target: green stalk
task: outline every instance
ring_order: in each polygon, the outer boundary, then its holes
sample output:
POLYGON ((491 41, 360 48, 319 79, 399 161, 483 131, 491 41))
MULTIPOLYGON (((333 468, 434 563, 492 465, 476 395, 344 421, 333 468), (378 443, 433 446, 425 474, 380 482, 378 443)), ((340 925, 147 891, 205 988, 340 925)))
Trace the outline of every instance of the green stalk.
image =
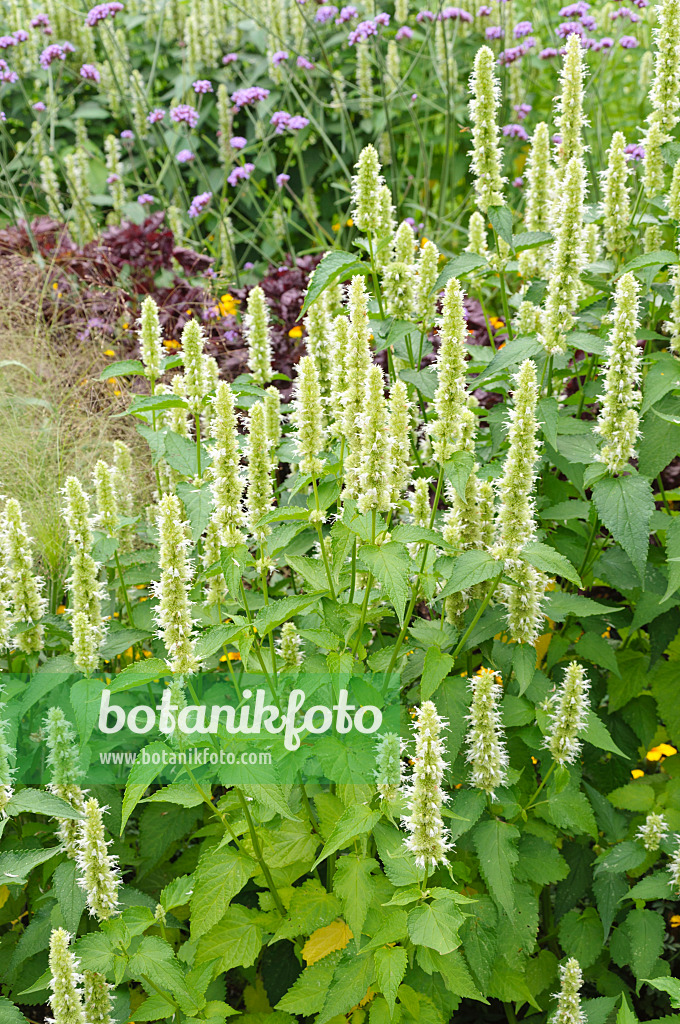
POLYGON ((246 800, 240 788, 235 787, 248 827, 251 840, 255 856, 260 866, 277 909, 284 918, 287 913, 281 899, 266 862, 263 857, 262 850, 252 817, 246 800))

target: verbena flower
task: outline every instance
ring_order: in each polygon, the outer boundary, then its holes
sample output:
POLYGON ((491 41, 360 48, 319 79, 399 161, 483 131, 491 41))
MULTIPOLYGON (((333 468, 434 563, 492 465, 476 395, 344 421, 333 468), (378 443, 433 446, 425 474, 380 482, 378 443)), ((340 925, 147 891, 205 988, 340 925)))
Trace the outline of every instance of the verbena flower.
MULTIPOLYGON (((2 529, 2 540, 8 575, 8 588, 11 601, 11 623, 38 623, 45 612, 47 603, 42 594, 44 583, 42 578, 34 574, 31 541, 26 529, 21 508, 17 500, 9 497, 5 505, 2 529)), ((37 624, 17 634, 12 643, 27 655, 42 650, 44 636, 44 628, 37 624)))
POLYGON ((248 486, 247 491, 247 503, 248 519, 251 531, 257 540, 262 541, 272 531, 268 524, 258 528, 257 523, 273 506, 273 495, 272 470, 267 437, 264 407, 262 402, 255 402, 250 410, 247 455, 248 460, 247 473, 248 486))
POLYGON ((482 213, 486 213, 489 207, 503 204, 503 185, 505 181, 501 174, 502 159, 499 141, 499 132, 497 116, 501 95, 500 87, 495 74, 495 56, 489 47, 481 46, 476 54, 470 79, 470 89, 473 98, 470 102, 470 116, 473 124, 472 133, 473 146, 471 162, 477 206, 482 213))
POLYGON ((262 289, 257 285, 250 291, 247 302, 247 310, 245 318, 245 330, 248 349, 248 365, 256 384, 263 385, 271 379, 272 372, 271 361, 271 347, 268 306, 262 289))
POLYGON ((472 695, 470 710, 467 720, 469 724, 466 739, 467 752, 466 759, 471 766, 470 782, 474 786, 491 794, 506 782, 508 759, 499 703, 503 695, 502 686, 498 674, 490 669, 482 667, 468 682, 472 695))
POLYGON ((195 319, 190 319, 184 326, 181 337, 184 364, 183 381, 186 400, 193 415, 198 416, 203 406, 204 400, 209 390, 203 351, 205 338, 203 330, 199 322, 195 319))
POLYGON ((91 798, 85 802, 84 812, 85 816, 79 828, 77 865, 80 873, 78 883, 85 893, 90 914, 97 917, 99 921, 107 920, 117 912, 118 898, 118 887, 122 883, 117 866, 117 859, 109 853, 103 823, 103 812, 107 809, 100 807, 97 799, 91 798))
POLYGON ((392 454, 386 403, 384 393, 385 382, 382 369, 374 364, 369 368, 364 397, 363 410, 360 422, 360 439, 361 451, 358 470, 358 481, 359 485, 358 506, 360 512, 375 511, 386 511, 390 508, 393 470, 392 454))
POLYGON ((152 583, 152 590, 159 603, 156 609, 156 621, 159 628, 158 637, 162 639, 169 654, 168 665, 172 672, 183 675, 195 672, 198 667, 195 651, 194 622, 188 593, 193 573, 193 568, 187 556, 190 539, 189 525, 183 519, 183 509, 178 497, 172 494, 165 494, 158 503, 156 518, 159 540, 159 562, 161 573, 160 580, 152 583))
POLYGON ((615 255, 624 253, 628 241, 631 212, 629 195, 630 190, 627 184, 630 172, 625 152, 625 137, 622 132, 614 132, 607 156, 607 169, 602 173, 603 191, 602 211, 604 220, 604 241, 607 252, 615 255))
POLYGON ((345 454, 343 466, 345 485, 345 496, 352 498, 358 497, 358 473, 361 450, 361 418, 365 410, 365 392, 369 369, 372 364, 369 340, 370 330, 368 318, 367 295, 363 276, 356 276, 351 279, 349 294, 349 341, 345 368, 346 378, 346 387, 344 391, 343 433, 347 443, 348 450, 345 454))
POLYGON ((83 981, 83 994, 85 1017, 88 1024, 114 1024, 112 1017, 111 987, 103 974, 92 971, 85 971, 83 981))
MULTIPOLYGON (((75 744, 75 731, 59 707, 50 708, 45 719, 45 732, 48 751, 47 763, 51 770, 51 779, 47 789, 67 802, 78 812, 84 812, 84 799, 83 792, 79 783, 81 772, 78 762, 78 750, 75 744)), ((59 820, 59 835, 70 858, 77 857, 78 819, 63 818, 59 820)))
POLYGON ((437 297, 434 288, 439 272, 439 251, 433 242, 427 240, 420 250, 417 262, 415 288, 416 292, 415 301, 415 318, 426 329, 431 325, 435 317, 437 297))
POLYGON ((392 461, 391 500, 392 504, 396 503, 407 484, 410 468, 410 454, 411 450, 410 435, 410 406, 407 386, 403 381, 397 380, 391 385, 389 400, 389 425, 390 447, 392 461))
POLYGON ((590 683, 582 666, 577 661, 572 661, 565 671, 561 688, 554 694, 550 701, 550 727, 544 745, 559 764, 571 764, 579 757, 582 744, 579 738, 579 732, 586 726, 589 708, 588 694, 590 683))
POLYGON ((580 274, 585 264, 585 255, 583 243, 583 214, 586 186, 586 174, 582 159, 575 156, 570 160, 565 169, 559 194, 559 210, 556 219, 556 239, 551 253, 547 294, 544 309, 544 326, 539 335, 539 339, 548 353, 559 353, 566 350, 566 335, 575 322, 573 313, 578 301, 580 286, 580 274))
POLYGON ((70 560, 71 574, 67 581, 73 638, 71 649, 76 666, 87 675, 92 675, 99 662, 99 650, 105 634, 105 626, 101 614, 101 603, 103 596, 103 587, 99 580, 101 564, 95 561, 91 553, 93 542, 89 500, 77 477, 68 477, 65 483, 64 491, 65 501, 63 515, 67 525, 69 543, 72 549, 70 560))
POLYGON ((463 304, 463 289, 456 278, 451 278, 446 285, 442 309, 442 316, 438 323, 440 346, 437 358, 437 386, 434 397, 434 407, 436 415, 431 424, 430 433, 435 461, 440 464, 445 463, 460 446, 461 437, 473 414, 468 406, 468 396, 465 384, 467 355, 465 348, 467 329, 463 304))
POLYGON ((412 773, 406 793, 409 813, 403 820, 404 825, 410 833, 404 844, 415 856, 416 864, 427 870, 447 861, 446 852, 451 849, 448 830, 444 826, 441 809, 448 796, 442 789, 443 774, 448 766, 443 757, 445 750, 441 734, 448 724, 439 715, 433 701, 426 701, 417 709, 414 723, 415 751, 412 773))
POLYGON ((212 423, 214 442, 211 451, 213 461, 210 469, 213 504, 211 520, 215 525, 220 545, 231 548, 243 542, 245 538, 241 530, 245 520, 242 502, 244 486, 240 469, 241 457, 238 443, 237 426, 233 392, 228 382, 220 381, 213 402, 214 413, 212 423))
POLYGON ((639 431, 639 415, 637 409, 641 399, 639 388, 641 353, 637 346, 637 333, 639 329, 639 284, 633 273, 626 273, 620 278, 616 287, 614 309, 610 318, 613 326, 609 336, 606 349, 607 359, 604 371, 605 383, 600 412, 595 430, 606 442, 598 458, 606 464, 609 473, 620 473, 627 465, 636 452, 636 441, 639 431))
POLYGON ((378 739, 375 749, 376 768, 374 772, 378 793, 383 801, 393 801, 398 797, 402 782, 402 741, 396 733, 386 733, 378 739))
POLYGON ((560 75, 561 81, 561 92, 557 102, 556 127, 560 137, 557 159, 557 178, 559 182, 564 178, 570 161, 574 158, 582 159, 584 153, 583 132, 586 122, 583 111, 584 85, 585 71, 582 42, 579 34, 573 33, 568 36, 560 75))
POLYGON ((303 663, 302 644, 302 640, 294 623, 288 622, 282 625, 280 633, 280 637, 276 647, 278 656, 283 668, 293 668, 298 667, 303 663))
POLYGON ((580 989, 583 982, 582 973, 578 961, 571 956, 564 965, 560 965, 560 979, 561 983, 560 992, 556 994, 558 1003, 556 1012, 551 1019, 551 1024, 586 1024, 587 1017, 581 1008, 580 989))
POLYGON ((70 935, 64 928, 52 929, 50 937, 48 959, 51 977, 49 1003, 54 1018, 49 1019, 49 1024, 86 1024, 86 1018, 81 1000, 82 994, 81 989, 82 977, 77 971, 78 964, 69 948, 70 944, 70 935))
POLYGON ((377 151, 370 143, 362 149, 354 169, 355 173, 352 179, 352 198, 353 204, 352 217, 356 226, 360 231, 368 233, 376 233, 380 222, 380 190, 384 183, 377 151))
POLYGON ((669 833, 669 827, 667 822, 662 814, 654 813, 649 813, 646 817, 645 823, 638 830, 635 837, 641 839, 646 850, 651 851, 655 851, 659 849, 660 843, 669 833))
POLYGON ((140 328, 138 332, 141 358, 145 369, 145 374, 150 381, 155 382, 161 374, 161 367, 163 358, 162 331, 160 326, 158 305, 150 294, 144 299, 141 309, 141 316, 139 322, 140 328))
POLYGON ((316 363, 312 356, 305 356, 299 361, 297 376, 294 387, 294 403, 293 421, 296 428, 294 438, 301 472, 318 477, 323 469, 324 461, 318 457, 325 445, 325 435, 319 378, 316 363))
POLYGON ((514 405, 509 414, 509 447, 498 489, 500 502, 496 524, 496 539, 493 549, 494 556, 505 561, 505 568, 515 582, 514 586, 503 586, 500 592, 508 610, 508 623, 513 639, 523 642, 532 642, 538 634, 541 621, 540 604, 547 582, 546 576, 519 558, 524 545, 533 539, 535 530, 533 493, 539 445, 536 412, 538 397, 535 364, 527 358, 521 365, 515 377, 514 405))

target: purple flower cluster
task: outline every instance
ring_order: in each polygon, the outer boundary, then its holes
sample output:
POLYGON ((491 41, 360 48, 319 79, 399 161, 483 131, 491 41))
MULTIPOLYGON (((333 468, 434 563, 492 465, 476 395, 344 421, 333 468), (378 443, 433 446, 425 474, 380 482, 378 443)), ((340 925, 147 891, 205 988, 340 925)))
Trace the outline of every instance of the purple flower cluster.
POLYGON ((67 53, 75 52, 75 48, 69 41, 62 44, 51 44, 41 52, 39 59, 40 67, 47 68, 56 60, 65 60, 67 53))
POLYGON ((276 183, 278 188, 282 188, 284 184, 286 184, 290 179, 290 175, 282 172, 276 176, 276 183))
POLYGON ((636 37, 630 36, 623 36, 620 40, 620 46, 625 49, 631 49, 635 48, 639 46, 639 41, 636 37))
POLYGON ((164 119, 166 111, 161 108, 154 108, 147 116, 146 120, 149 124, 153 124, 161 122, 164 119))
POLYGON ((4 122, 7 120, 6 115, 4 111, 0 110, 0 121, 4 122))
POLYGON ((584 33, 584 28, 580 22, 568 21, 559 24, 556 29, 556 34, 562 38, 566 38, 572 34, 576 34, 583 37, 584 33))
POLYGON ((121 139, 128 141, 134 139, 134 132, 130 129, 126 129, 121 131, 120 135, 121 139))
POLYGON ((488 5, 481 5, 478 10, 477 13, 479 17, 489 17, 492 13, 492 8, 488 5))
POLYGON ((512 138, 517 138, 523 141, 528 141, 528 134, 525 128, 520 124, 510 124, 503 127, 502 130, 503 135, 512 138))
POLYGON ((196 94, 204 94, 213 92, 213 88, 212 83, 208 80, 197 80, 192 83, 192 87, 196 94))
POLYGON ((442 10, 438 16, 438 20, 442 21, 447 20, 460 20, 469 23, 473 21, 473 17, 469 12, 457 7, 447 7, 442 10))
POLYGON ((51 35, 53 30, 51 26, 49 17, 47 13, 41 12, 32 18, 30 22, 30 27, 35 29, 41 27, 43 30, 44 34, 51 35))
POLYGON ((250 163, 245 163, 244 165, 234 167, 228 176, 227 181, 230 186, 236 186, 239 181, 244 180, 248 180, 254 168, 254 164, 250 163))
POLYGON ((504 34, 503 29, 500 25, 496 26, 488 26, 485 31, 485 35, 488 40, 494 40, 501 39, 504 34))
POLYGON ((99 83, 100 81, 100 74, 97 68, 91 64, 83 64, 80 69, 79 73, 81 78, 99 83))
POLYGON ((256 103, 266 99, 269 94, 269 90, 258 86, 254 86, 236 90, 231 96, 232 101, 238 109, 239 108, 256 103))
POLYGON ((233 136, 230 140, 230 145, 233 149, 237 150, 241 150, 245 147, 247 143, 247 139, 245 137, 237 136, 233 136))
POLYGON ((303 129, 309 125, 309 120, 301 115, 292 115, 285 111, 277 111, 270 117, 270 123, 276 126, 276 134, 281 134, 286 130, 294 131, 303 129))
POLYGON ((314 64, 310 61, 303 55, 299 55, 296 60, 297 67, 306 70, 311 70, 314 68, 314 64))
POLYGON ((98 4, 89 11, 86 17, 86 25, 93 28, 98 22, 109 17, 113 18, 116 14, 124 9, 124 5, 117 0, 111 0, 108 2, 98 4))
POLYGON ((318 8, 315 15, 315 21, 320 24, 324 24, 334 19, 338 12, 338 8, 332 5, 323 5, 318 8))
POLYGON ((147 193, 142 193, 137 199, 138 205, 147 205, 152 204, 156 202, 155 197, 147 193))
POLYGON ((358 11, 356 7, 352 6, 344 6, 336 19, 336 24, 342 24, 347 22, 358 16, 358 11))
POLYGON ((413 30, 409 27, 403 24, 396 33, 395 40, 400 41, 403 39, 411 39, 413 36, 413 30))
POLYGON ((16 71, 11 70, 9 66, 5 60, 0 58, 0 82, 5 82, 13 85, 18 79, 18 75, 16 71))
POLYGON ((289 55, 287 51, 283 50, 275 52, 272 56, 272 64, 276 67, 285 62, 289 59, 289 55))
POLYGON ((619 18, 628 18, 632 23, 636 23, 641 20, 641 16, 635 12, 626 7, 622 7, 617 10, 612 11, 610 16, 611 20, 615 20, 619 18))
POLYGON ((362 42, 367 40, 372 36, 377 34, 378 30, 376 21, 361 21, 349 34, 347 43, 351 46, 358 42, 362 42))
POLYGON ((498 64, 505 66, 513 63, 528 53, 531 48, 535 47, 537 41, 532 37, 527 37, 520 45, 503 50, 498 58, 498 64))
POLYGON ((238 54, 233 52, 227 54, 222 57, 222 65, 228 65, 232 63, 237 61, 239 58, 238 54))
POLYGON ((523 102, 514 106, 518 121, 524 120, 532 110, 532 106, 528 104, 523 102))
POLYGON ((180 104, 170 110, 170 118, 175 123, 187 123, 191 129, 196 128, 199 118, 199 114, 195 107, 188 104, 180 104))
POLYGON ((182 164, 191 162, 195 159, 195 155, 191 150, 187 149, 182 149, 177 153, 176 158, 177 162, 182 164))
POLYGON ((47 108, 44 102, 40 101, 35 102, 37 103, 32 104, 32 109, 38 112, 44 112, 47 108))
POLYGON ((520 39, 524 38, 526 36, 531 34, 533 30, 533 24, 529 21, 522 21, 515 26, 514 33, 515 38, 520 39))
POLYGON ((188 212, 188 216, 192 219, 197 218, 211 201, 213 193, 210 191, 206 191, 194 197, 190 205, 188 212))
POLYGON ((643 161, 645 157, 645 151, 643 145, 631 143, 626 145, 624 149, 624 152, 628 160, 643 161))
POLYGON ((554 47, 547 47, 539 52, 539 58, 544 60, 556 57, 559 55, 559 50, 554 47))
POLYGON ((5 36, 0 36, 0 49, 6 49, 18 45, 19 40, 13 35, 7 35, 5 36))
POLYGON ((425 21, 429 21, 431 22, 435 21, 435 16, 433 12, 427 9, 422 9, 416 16, 416 22, 421 23, 425 21))
POLYGON ((559 14, 560 17, 569 18, 574 18, 579 17, 587 13, 590 9, 591 4, 585 1, 587 0, 579 0, 577 2, 570 4, 560 9, 559 14))

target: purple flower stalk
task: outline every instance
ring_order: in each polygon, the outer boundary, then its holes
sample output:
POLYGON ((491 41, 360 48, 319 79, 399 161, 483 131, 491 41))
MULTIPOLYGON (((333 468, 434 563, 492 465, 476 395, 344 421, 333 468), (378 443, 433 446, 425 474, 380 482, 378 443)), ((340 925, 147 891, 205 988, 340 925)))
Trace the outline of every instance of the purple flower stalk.
POLYGON ((288 52, 284 50, 280 50, 275 52, 272 56, 272 61, 273 65, 277 67, 281 64, 288 60, 289 56, 288 52))
POLYGON ((192 219, 196 219, 210 202, 212 198, 212 192, 206 191, 194 197, 190 205, 188 212, 188 216, 192 219))
POLYGON ((284 184, 290 180, 290 175, 282 172, 276 176, 276 183, 278 188, 282 188, 284 184))
POLYGON ((503 38, 503 30, 501 26, 488 26, 485 31, 485 37, 489 40, 497 40, 503 38))
POLYGON ((91 64, 83 64, 80 69, 79 73, 81 78, 99 83, 100 81, 100 74, 97 68, 91 64))
POLYGON ((44 102, 39 101, 31 105, 33 109, 39 112, 44 112, 47 108, 44 102))
POLYGON ((187 149, 181 149, 177 154, 176 158, 177 162, 182 164, 191 162, 195 159, 195 155, 191 150, 187 149))
POLYGON ((413 36, 413 30, 405 25, 400 27, 396 33, 395 40, 400 41, 403 39, 411 39, 413 36))
POLYGON ((116 0, 111 0, 109 2, 98 4, 89 11, 86 17, 86 25, 93 28, 98 22, 109 17, 113 18, 116 14, 124 9, 124 5, 116 0))
POLYGON ((155 197, 146 193, 142 193, 137 199, 138 205, 147 205, 152 204, 156 202, 155 197))
POLYGON ((349 34, 348 39, 348 43, 351 47, 356 43, 366 41, 372 36, 377 34, 377 25, 375 21, 362 21, 349 34))
POLYGON ((150 124, 154 124, 159 122, 163 120, 165 116, 166 111, 161 108, 154 108, 147 116, 146 120, 150 124))
POLYGON ((297 67, 306 70, 311 70, 314 68, 314 64, 310 61, 303 55, 299 55, 296 60, 297 67))
POLYGON ((254 169, 254 164, 250 163, 243 164, 245 165, 234 167, 227 178, 228 185, 235 186, 240 180, 247 180, 254 169))
POLYGON ((531 21, 521 21, 515 26, 514 33, 515 38, 521 39, 528 35, 533 31, 533 27, 531 21))
POLYGON ((636 37, 630 36, 623 36, 620 40, 620 46, 625 49, 631 49, 635 48, 639 45, 639 41, 636 37))
POLYGON ((257 103, 267 98, 269 94, 269 90, 258 86, 243 88, 235 91, 231 96, 232 101, 237 108, 257 103))
POLYGON ((204 94, 208 93, 213 92, 213 88, 212 83, 208 80, 197 80, 192 83, 193 90, 197 94, 204 94))
POLYGON ((338 8, 332 5, 324 5, 318 8, 314 20, 320 24, 324 24, 333 19, 338 13, 338 8))
POLYGON ((528 134, 525 128, 519 124, 510 124, 502 127, 502 132, 506 137, 517 138, 525 142, 528 138, 528 134))
POLYGON ((336 20, 336 24, 341 24, 358 17, 358 11, 356 7, 350 5, 342 8, 336 20))

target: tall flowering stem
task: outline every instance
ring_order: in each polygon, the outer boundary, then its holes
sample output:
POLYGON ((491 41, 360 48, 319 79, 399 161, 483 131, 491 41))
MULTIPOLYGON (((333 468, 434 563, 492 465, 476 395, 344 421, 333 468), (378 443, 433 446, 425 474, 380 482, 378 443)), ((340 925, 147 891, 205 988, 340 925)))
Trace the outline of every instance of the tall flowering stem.
POLYGON ((623 255, 629 236, 631 214, 629 194, 630 190, 627 184, 630 173, 625 151, 625 136, 620 132, 615 132, 607 155, 608 159, 607 168, 602 174, 603 190, 604 241, 607 252, 613 255, 623 255))
POLYGON ((590 683, 582 666, 574 660, 567 666, 561 688, 552 696, 550 703, 550 727, 544 743, 558 764, 571 764, 578 758, 582 745, 578 734, 586 726, 589 709, 588 694, 590 683))
POLYGON ((604 372, 605 378, 605 388, 601 403, 601 409, 595 429, 606 442, 598 458, 604 462, 609 472, 615 474, 622 472, 636 452, 636 441, 639 431, 639 416, 637 408, 641 400, 639 388, 641 352, 637 345, 637 335, 639 328, 639 284, 633 273, 626 273, 620 278, 616 288, 614 310, 611 316, 612 327, 606 348, 607 360, 604 372))
POLYGON ((212 421, 214 442, 211 452, 213 461, 210 469, 213 503, 212 520, 221 546, 232 547, 244 542, 244 534, 240 531, 246 521, 242 503, 244 486, 240 470, 240 451, 238 443, 237 424, 233 393, 229 384, 223 380, 219 382, 213 402, 213 417, 212 421))
POLYGON ((584 153, 583 130, 586 122, 583 111, 585 67, 583 57, 583 48, 580 35, 572 32, 567 40, 561 74, 561 93, 558 99, 555 121, 561 140, 559 144, 557 163, 557 178, 559 182, 563 179, 570 161, 574 158, 582 159, 584 153))
POLYGON ((475 417, 469 407, 469 398, 466 388, 466 351, 467 327, 463 305, 464 292, 457 279, 451 278, 446 285, 442 309, 442 316, 438 324, 440 346, 437 358, 437 386, 434 397, 435 418, 430 427, 434 458, 441 468, 461 446, 462 437, 475 417))
POLYGON ((566 335, 575 322, 573 315, 580 293, 580 275, 586 260, 583 239, 583 217, 586 186, 586 173, 582 159, 578 156, 573 156, 564 170, 561 188, 557 190, 559 209, 556 219, 556 238, 551 255, 547 296, 544 308, 543 325, 538 337, 548 353, 553 354, 566 351, 566 335))
POLYGON ((67 525, 69 542, 72 550, 70 562, 71 575, 67 581, 71 607, 73 640, 71 648, 76 666, 87 675, 92 675, 99 662, 99 651, 105 635, 105 624, 102 619, 101 608, 103 589, 99 579, 101 565, 94 560, 91 553, 93 542, 89 500, 77 477, 68 477, 64 489, 65 500, 63 515, 67 525))
MULTIPOLYGON (((84 813, 84 796, 80 784, 81 771, 78 762, 78 750, 75 744, 75 733, 60 707, 54 707, 49 710, 45 720, 45 731, 48 750, 47 763, 51 770, 51 780, 48 787, 50 791, 67 802, 78 812, 84 813)), ((70 858, 75 859, 78 852, 78 820, 65 818, 59 820, 59 835, 70 858)))
POLYGON ((476 53, 470 81, 470 90, 472 97, 469 107, 473 126, 472 131, 473 148, 471 162, 477 207, 485 215, 490 207, 502 205, 504 179, 501 172, 502 160, 499 142, 499 128, 497 122, 497 114, 502 93, 495 72, 495 55, 488 46, 482 46, 476 53))
POLYGON ((83 979, 77 970, 77 962, 69 947, 71 937, 64 928, 53 929, 50 936, 48 961, 51 975, 49 1004, 53 1015, 52 1024, 85 1024, 88 1020, 83 1009, 81 984, 83 979))
POLYGON ((159 629, 158 635, 164 642, 169 655, 168 666, 172 672, 183 676, 197 671, 198 663, 195 653, 194 625, 188 591, 193 572, 187 553, 190 542, 189 524, 183 520, 183 509, 178 497, 166 493, 158 503, 156 520, 159 539, 159 562, 161 573, 160 580, 152 584, 154 595, 159 601, 156 611, 156 619, 159 629))
POLYGON ((121 881, 117 866, 116 858, 109 853, 103 822, 103 812, 107 809, 100 807, 96 799, 90 798, 85 802, 84 819, 80 826, 79 834, 77 863, 80 873, 79 884, 86 894, 87 904, 91 915, 96 916, 99 921, 107 920, 117 912, 118 900, 118 889, 121 881))
POLYGON ((581 969, 577 960, 572 957, 567 960, 566 964, 560 966, 560 976, 561 986, 557 997, 558 1003, 556 1012, 551 1019, 551 1024, 586 1024, 587 1018, 581 1007, 580 991, 583 981, 581 969))
POLYGON ((245 318, 245 329, 248 348, 248 365, 256 384, 263 385, 271 379, 272 372, 271 361, 271 346, 269 322, 269 311, 263 290, 258 285, 250 291, 247 302, 247 310, 245 318))
POLYGON ((444 826, 441 811, 448 795, 442 789, 443 776, 448 765, 444 758, 445 749, 441 734, 448 724, 439 715, 433 701, 425 701, 417 711, 414 723, 415 753, 412 773, 406 793, 409 814, 402 821, 410 834, 404 845, 415 855, 416 865, 425 869, 426 875, 440 863, 447 863, 447 852, 452 848, 448 831, 444 826))
POLYGON ((499 703, 503 693, 501 684, 498 674, 490 669, 482 667, 475 676, 468 680, 472 696, 469 714, 467 718, 469 725, 466 742, 467 746, 467 760, 471 767, 470 781, 476 788, 481 789, 492 795, 496 788, 506 783, 508 759, 502 725, 499 703))

